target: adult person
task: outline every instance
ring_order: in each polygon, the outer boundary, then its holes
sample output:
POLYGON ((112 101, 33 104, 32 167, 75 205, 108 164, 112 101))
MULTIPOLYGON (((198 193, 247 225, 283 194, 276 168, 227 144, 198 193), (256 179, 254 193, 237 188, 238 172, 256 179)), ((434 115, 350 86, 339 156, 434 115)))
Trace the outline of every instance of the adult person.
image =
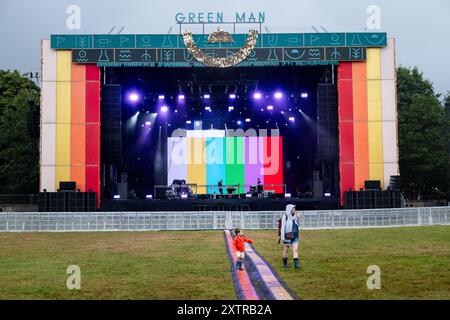
POLYGON ((283 267, 286 268, 288 267, 288 259, 289 249, 292 245, 294 268, 296 269, 300 268, 298 249, 299 237, 300 219, 300 215, 296 213, 296 206, 289 203, 286 207, 286 212, 281 219, 281 230, 280 234, 281 240, 283 244, 283 267))
POLYGON ((257 178, 257 190, 258 194, 262 194, 263 192, 263 186, 260 178, 257 178))
POLYGON ((218 189, 220 194, 222 195, 223 193, 223 183, 221 178, 218 182, 218 189))

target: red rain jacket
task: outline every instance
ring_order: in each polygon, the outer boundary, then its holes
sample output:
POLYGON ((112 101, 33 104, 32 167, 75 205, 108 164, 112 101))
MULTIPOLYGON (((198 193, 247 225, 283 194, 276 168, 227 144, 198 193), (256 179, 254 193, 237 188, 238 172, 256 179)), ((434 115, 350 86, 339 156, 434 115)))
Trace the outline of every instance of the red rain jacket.
POLYGON ((236 236, 233 241, 233 246, 236 251, 243 252, 245 251, 245 242, 252 243, 253 243, 253 241, 243 236, 236 236))

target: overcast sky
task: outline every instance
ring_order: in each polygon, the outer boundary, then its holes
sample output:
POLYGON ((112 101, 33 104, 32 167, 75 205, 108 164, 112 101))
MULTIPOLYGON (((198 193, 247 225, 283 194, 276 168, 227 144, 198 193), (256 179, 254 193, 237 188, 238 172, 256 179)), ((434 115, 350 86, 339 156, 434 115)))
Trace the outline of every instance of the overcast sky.
POLYGON ((136 0, 0 0, 0 69, 17 69, 23 72, 40 70, 40 39, 47 38, 52 34, 108 33, 115 25, 116 31, 124 25, 123 33, 167 33, 172 25, 172 33, 177 33, 178 29, 175 20, 176 13, 223 12, 225 20, 234 20, 235 12, 265 12, 266 25, 271 32, 314 32, 311 26, 324 26, 329 32, 361 32, 365 29, 368 16, 366 10, 369 5, 378 5, 381 9, 381 31, 387 32, 389 37, 395 37, 397 45, 397 63, 406 66, 418 66, 434 84, 437 91, 443 93, 450 90, 450 16, 450 0, 280 0, 276 1, 260 0, 223 0, 219 1, 183 0, 166 0, 162 1, 136 0), (66 26, 66 21, 69 16, 66 12, 67 7, 73 4, 81 7, 81 28, 77 30, 69 30, 66 26))

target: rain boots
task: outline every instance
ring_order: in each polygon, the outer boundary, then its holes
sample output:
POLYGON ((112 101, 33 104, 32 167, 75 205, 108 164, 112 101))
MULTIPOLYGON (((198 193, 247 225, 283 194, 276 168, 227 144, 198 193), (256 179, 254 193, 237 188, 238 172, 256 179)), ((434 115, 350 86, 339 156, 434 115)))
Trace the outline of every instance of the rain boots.
POLYGON ((299 269, 300 267, 299 259, 297 258, 295 258, 293 259, 294 263, 294 267, 295 269, 299 269))

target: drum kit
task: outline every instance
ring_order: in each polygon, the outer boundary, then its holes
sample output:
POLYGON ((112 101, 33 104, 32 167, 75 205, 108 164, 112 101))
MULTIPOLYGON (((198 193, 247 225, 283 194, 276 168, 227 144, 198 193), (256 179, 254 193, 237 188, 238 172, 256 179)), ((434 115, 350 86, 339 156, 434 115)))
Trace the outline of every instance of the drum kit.
POLYGON ((176 199, 189 198, 193 197, 196 193, 197 185, 195 184, 186 184, 186 180, 173 180, 173 182, 171 186, 166 190, 166 195, 167 199, 176 199))

